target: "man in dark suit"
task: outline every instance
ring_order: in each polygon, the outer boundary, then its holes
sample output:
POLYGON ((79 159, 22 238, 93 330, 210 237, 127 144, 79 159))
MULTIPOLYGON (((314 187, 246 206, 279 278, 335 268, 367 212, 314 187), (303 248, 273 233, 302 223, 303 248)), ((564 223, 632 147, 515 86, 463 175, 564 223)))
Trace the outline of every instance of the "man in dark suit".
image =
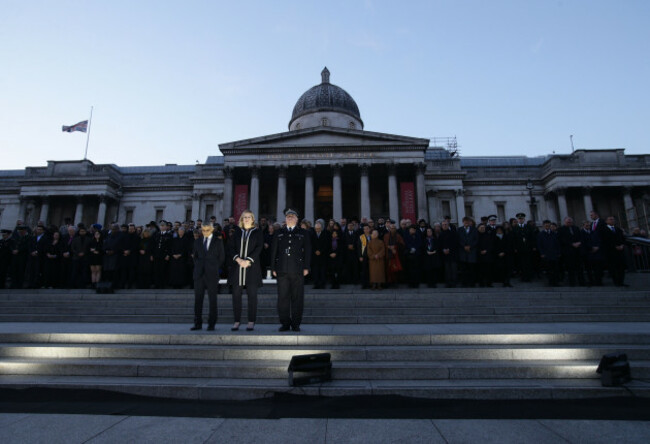
POLYGON ((314 284, 314 289, 321 289, 325 288, 327 276, 327 258, 329 257, 330 249, 330 242, 329 233, 324 228, 324 221, 320 219, 315 222, 313 231, 311 233, 312 256, 311 265, 311 273, 314 284))
POLYGON ((569 282, 569 286, 576 286, 576 281, 581 285, 585 285, 582 258, 583 245, 582 235, 580 229, 574 226, 573 218, 567 217, 564 220, 564 225, 558 231, 558 237, 561 248, 563 265, 568 274, 569 282))
POLYGON ((171 256, 171 242, 173 238, 168 221, 160 220, 160 230, 154 235, 154 239, 152 252, 153 262, 153 277, 156 288, 165 288, 168 281, 168 273, 169 263, 171 256))
POLYGON ((458 228, 456 232, 459 240, 458 257, 458 262, 461 275, 462 283, 464 287, 475 287, 476 277, 477 247, 479 238, 477 229, 472 224, 472 220, 467 216, 462 219, 463 226, 458 228))
POLYGON ((285 213, 286 226, 275 233, 273 239, 271 249, 271 267, 273 276, 277 277, 278 301, 278 312, 281 325, 278 331, 288 331, 291 327, 292 331, 300 331, 300 325, 302 320, 304 300, 304 277, 309 273, 311 257, 311 245, 309 233, 297 225, 298 215, 295 210, 287 209, 285 213))
POLYGON ((612 278, 615 285, 621 287, 628 286, 624 284, 625 270, 625 258, 624 254, 625 242, 625 237, 623 232, 619 227, 615 226, 615 218, 609 215, 606 220, 606 226, 601 230, 602 242, 602 247, 604 251, 606 262, 612 278))
POLYGON ((1 232, 2 237, 0 240, 0 289, 4 289, 6 285, 7 278, 10 267, 12 256, 12 252, 14 249, 14 242, 11 238, 12 231, 4 228, 1 232))
POLYGON ((541 259, 545 266, 550 286, 559 286, 559 262, 561 251, 560 243, 557 235, 551 228, 551 220, 543 220, 543 230, 541 230, 537 238, 537 244, 541 259))
POLYGON ((190 330, 200 330, 202 327, 202 313, 205 290, 208 291, 209 304, 208 331, 214 331, 217 318, 217 297, 219 281, 219 269, 224 262, 225 254, 223 243, 215 234, 213 225, 206 224, 201 226, 202 236, 194 240, 194 270, 193 274, 194 282, 195 301, 194 314, 194 325, 190 330))
POLYGON ((358 235, 354 227, 354 223, 350 221, 342 235, 343 241, 345 245, 345 252, 343 260, 342 281, 347 284, 357 284, 359 277, 359 264, 356 252, 356 242, 358 238, 358 235))

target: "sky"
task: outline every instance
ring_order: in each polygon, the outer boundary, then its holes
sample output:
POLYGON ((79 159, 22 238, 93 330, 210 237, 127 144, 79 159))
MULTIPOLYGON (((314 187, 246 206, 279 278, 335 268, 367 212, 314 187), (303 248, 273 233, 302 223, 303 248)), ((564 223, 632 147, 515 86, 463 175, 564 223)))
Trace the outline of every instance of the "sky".
POLYGON ((305 91, 321 82, 320 71, 327 65, 332 83, 345 89, 356 101, 367 131, 428 138, 456 136, 462 156, 532 156, 571 153, 571 134, 576 149, 625 148, 627 154, 650 153, 650 25, 650 0, 455 0, 350 0, 198 1, 0 0, 0 170, 46 165, 48 160, 76 160, 84 158, 86 133, 63 133, 60 128, 87 119, 93 109, 87 157, 96 164, 111 163, 123 166, 203 163, 209 155, 220 155, 218 144, 287 131, 294 104, 305 91))

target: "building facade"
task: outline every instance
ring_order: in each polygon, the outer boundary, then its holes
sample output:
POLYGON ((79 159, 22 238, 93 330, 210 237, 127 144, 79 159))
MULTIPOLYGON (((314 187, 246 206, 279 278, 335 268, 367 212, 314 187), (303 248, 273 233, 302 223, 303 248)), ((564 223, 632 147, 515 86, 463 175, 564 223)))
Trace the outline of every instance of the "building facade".
POLYGON ((366 131, 357 104, 347 92, 329 81, 330 73, 325 67, 320 83, 303 94, 295 105, 288 127, 288 131, 219 145, 222 156, 210 156, 204 164, 126 167, 111 164, 97 165, 89 160, 48 162, 47 167, 29 167, 24 170, 0 171, 0 228, 12 228, 19 219, 32 226, 41 220, 47 224, 129 222, 141 224, 160 219, 184 221, 216 217, 218 221, 249 208, 257 215, 272 220, 282 220, 285 207, 296 208, 305 219, 355 217, 380 217, 422 219, 437 221, 448 215, 457 223, 464 215, 475 217, 496 213, 500 222, 524 211, 530 219, 560 221, 568 215, 579 221, 586 219, 591 209, 616 216, 625 228, 647 228, 650 209, 650 155, 626 155, 623 149, 577 150, 569 155, 494 157, 460 157, 455 149, 455 139, 426 139, 366 131))

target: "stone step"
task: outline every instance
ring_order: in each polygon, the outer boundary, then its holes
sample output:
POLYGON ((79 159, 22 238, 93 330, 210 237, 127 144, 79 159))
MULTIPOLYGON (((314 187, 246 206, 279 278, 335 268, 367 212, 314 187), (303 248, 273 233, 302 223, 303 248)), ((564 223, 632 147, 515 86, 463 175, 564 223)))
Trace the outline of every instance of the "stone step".
MULTIPOLYGON (((437 314, 425 315, 364 315, 328 316, 306 315, 302 318, 304 324, 429 324, 452 323, 536 323, 569 322, 646 322, 650 321, 650 311, 638 311, 634 313, 548 313, 475 314, 455 314, 443 315, 437 314)), ((0 322, 57 322, 80 323, 186 323, 190 324, 193 320, 193 315, 189 312, 183 315, 150 315, 144 314, 136 315, 68 314, 0 314, 0 322)), ((277 314, 270 316, 258 316, 257 324, 278 324, 277 314)), ((219 322, 228 323, 232 320, 231 312, 227 311, 219 318, 219 322)), ((241 321, 248 322, 245 314, 241 321)))
MULTIPOLYGON (((525 346, 543 347, 582 346, 607 346, 625 344, 636 346, 650 345, 650 332, 630 333, 629 329, 644 328, 644 324, 630 324, 626 332, 599 331, 599 326, 592 328, 593 332, 568 333, 559 331, 555 333, 531 333, 525 332, 495 333, 482 332, 470 333, 409 333, 391 332, 388 325, 377 329, 378 333, 360 333, 358 326, 340 326, 348 333, 322 333, 328 326, 310 326, 315 333, 267 333, 260 331, 262 327, 253 332, 217 333, 187 331, 186 326, 181 324, 162 324, 154 327, 160 332, 143 334, 137 333, 106 333, 105 330, 127 329, 126 325, 105 326, 102 332, 0 333, 0 345, 5 347, 20 346, 61 347, 84 344, 90 344, 85 348, 112 345, 122 345, 130 347, 205 347, 250 346, 266 347, 271 346, 308 347, 360 346, 364 347, 381 346, 452 346, 456 348, 482 346, 520 347, 525 346)), ((410 326, 410 330, 433 330, 435 326, 410 326)), ((508 330, 508 325, 502 325, 499 330, 508 330)), ((54 324, 40 324, 46 329, 54 324)), ((399 332, 400 326, 394 326, 399 332)))
POLYGON ((278 393, 286 393, 311 396, 395 395, 433 399, 581 399, 619 397, 650 396, 650 384, 635 380, 624 387, 602 387, 598 379, 473 379, 402 380, 344 380, 291 388, 285 379, 182 378, 126 377, 7 375, 0 380, 0 388, 27 389, 35 387, 82 390, 104 390, 163 398, 206 400, 245 400, 271 397, 278 393))
MULTIPOLYGON (((650 291, 646 289, 637 289, 610 287, 597 291, 590 289, 562 289, 554 291, 538 291, 531 289, 455 289, 448 291, 443 291, 436 289, 417 292, 413 292, 406 289, 375 291, 361 291, 357 292, 335 291, 328 293, 319 293, 305 289, 305 298, 337 300, 355 299, 360 300, 388 300, 413 299, 425 300, 432 297, 442 298, 451 300, 455 299, 474 300, 484 298, 497 299, 507 299, 510 295, 540 299, 580 298, 589 297, 596 299, 607 298, 615 296, 638 297, 648 297, 650 291)), ((56 299, 65 300, 134 300, 143 299, 172 300, 193 299, 194 293, 190 290, 177 290, 170 292, 147 290, 117 290, 113 293, 105 294, 99 294, 91 289, 79 290, 75 292, 71 290, 60 291, 54 290, 8 290, 0 290, 0 301, 56 299)), ((277 292, 260 292, 258 296, 260 300, 277 298, 277 292)), ((218 294, 218 298, 230 298, 230 292, 224 290, 218 294)))
MULTIPOLYGON (((448 315, 496 315, 529 314, 636 314, 643 311, 650 312, 650 303, 647 307, 631 304, 623 306, 598 306, 594 307, 582 306, 537 306, 515 307, 435 307, 431 308, 415 307, 403 307, 361 308, 357 307, 339 308, 334 307, 314 308, 306 307, 303 312, 305 316, 335 317, 340 316, 381 316, 448 315)), ((52 307, 6 307, 2 309, 3 316, 16 315, 99 315, 148 315, 186 316, 193 311, 193 307, 159 307, 155 305, 148 307, 84 307, 61 305, 52 307)), ((270 307, 262 307, 257 310, 258 316, 277 316, 277 309, 270 307)), ((219 316, 232 316, 232 307, 221 307, 217 312, 219 316)), ((246 311, 245 303, 242 310, 246 311)))
POLYGON ((282 345, 229 345, 211 346, 119 345, 115 346, 98 344, 92 344, 87 346, 75 345, 33 344, 28 345, 0 344, 0 359, 23 358, 45 358, 68 359, 74 358, 133 359, 147 359, 168 362, 174 360, 209 360, 213 361, 234 360, 275 360, 287 362, 295 355, 326 352, 331 354, 333 360, 340 361, 396 362, 431 362, 465 360, 520 360, 550 360, 589 359, 597 362, 603 354, 615 352, 625 352, 631 360, 650 360, 650 345, 632 345, 619 343, 613 346, 604 344, 580 345, 486 345, 482 346, 460 345, 403 345, 383 346, 325 345, 316 347, 307 345, 302 346, 282 345))
MULTIPOLYGON (((1 359, 2 375, 44 375, 91 376, 202 378, 283 379, 287 377, 287 361, 270 360, 176 360, 172 362, 135 359, 13 359, 1 359)), ((398 363, 384 362, 342 361, 334 360, 332 378, 338 380, 373 379, 419 380, 452 379, 597 379, 596 366, 593 360, 585 361, 535 361, 531 360, 517 361, 506 360, 495 362, 473 361, 447 361, 398 363)), ((634 360, 633 365, 634 377, 647 378, 650 374, 650 361, 634 360)))

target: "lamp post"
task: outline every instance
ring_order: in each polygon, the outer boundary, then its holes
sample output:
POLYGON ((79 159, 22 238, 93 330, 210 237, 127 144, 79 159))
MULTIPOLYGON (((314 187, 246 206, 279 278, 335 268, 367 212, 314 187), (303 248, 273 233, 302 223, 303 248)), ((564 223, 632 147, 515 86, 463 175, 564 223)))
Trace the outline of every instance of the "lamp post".
POLYGON ((529 193, 530 220, 537 220, 536 209, 536 200, 533 194, 534 185, 532 179, 528 178, 526 185, 526 187, 529 193))

